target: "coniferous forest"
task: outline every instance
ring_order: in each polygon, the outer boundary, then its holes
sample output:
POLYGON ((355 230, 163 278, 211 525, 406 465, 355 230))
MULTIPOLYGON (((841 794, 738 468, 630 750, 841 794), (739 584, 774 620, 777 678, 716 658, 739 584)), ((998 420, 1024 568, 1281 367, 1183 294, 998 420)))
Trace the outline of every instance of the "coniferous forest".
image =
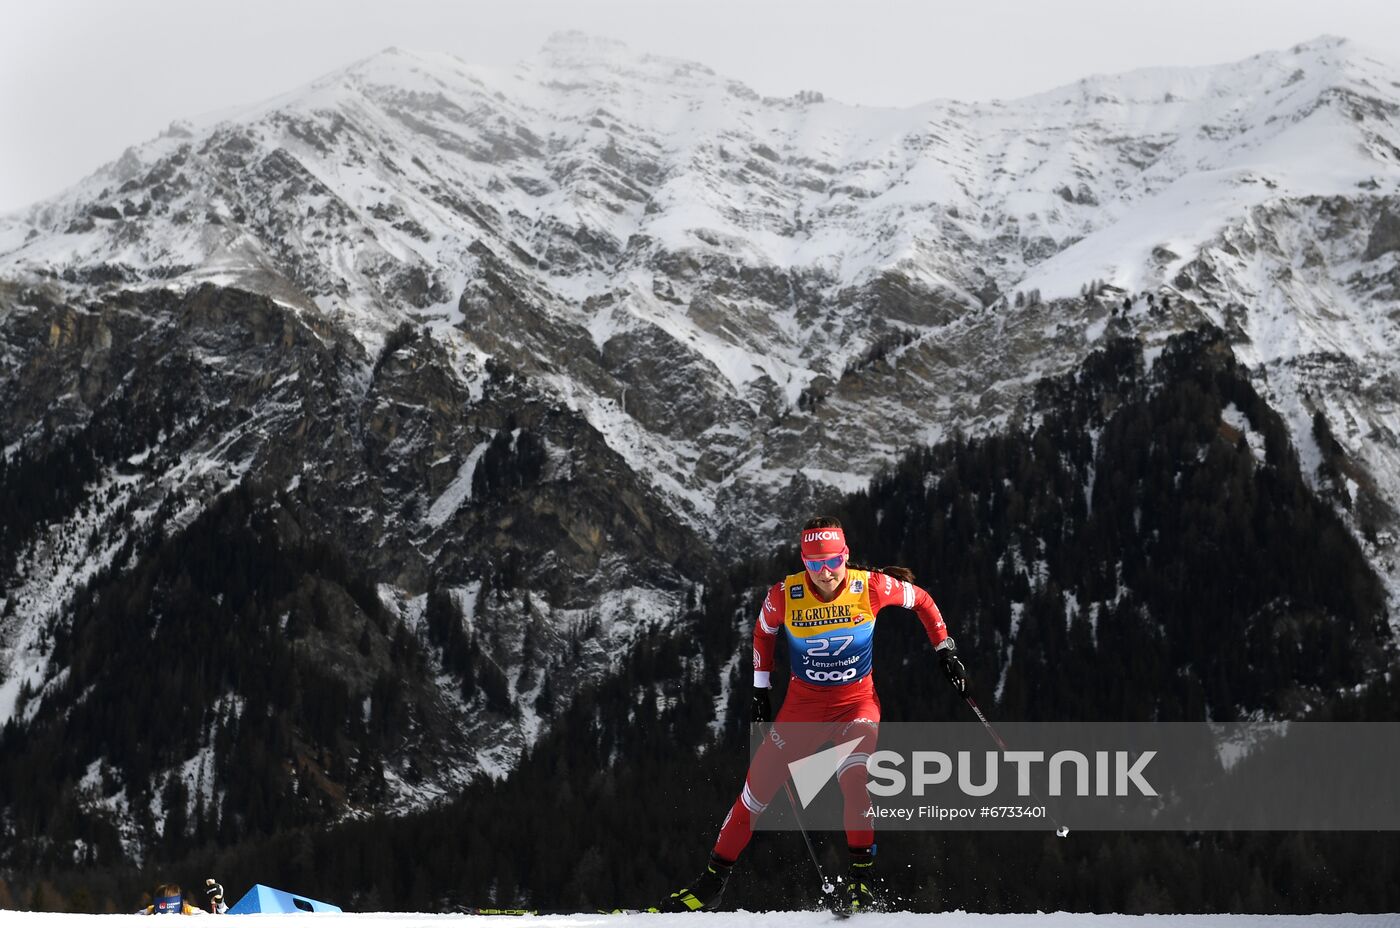
MULTIPOLYGON (((382 759, 415 709, 416 672, 434 652, 466 695, 483 694, 489 712, 511 713, 504 684, 444 595, 430 595, 422 636, 395 625, 345 551, 287 528, 294 517, 271 489, 247 484, 194 522, 176 544, 138 538, 127 556, 137 568, 94 581, 79 598, 71 625, 53 630, 70 674, 42 724, 7 726, 0 735, 0 796, 17 844, 0 851, 0 906, 102 911, 133 909, 158 878, 195 885, 216 874, 235 897, 252 882, 270 882, 356 910, 445 911, 475 904, 575 908, 650 905, 697 872, 741 783, 748 756, 749 633, 764 589, 797 565, 796 546, 753 554, 704 579, 704 596, 685 616, 648 628, 614 675, 553 712, 552 726, 507 778, 476 781, 445 805, 409 816, 334 823, 340 798, 385 790, 382 759), (222 801, 189 814, 179 779, 166 782, 158 851, 139 867, 124 858, 116 829, 75 801, 85 770, 73 769, 63 748, 77 740, 101 744, 112 768, 133 774, 169 768, 190 736, 213 745, 222 801), (378 668, 367 716, 323 656, 353 648, 378 668), (103 678, 129 695, 121 704, 91 704, 82 694, 103 678), (232 681, 254 713, 219 703, 232 681), (149 636, 149 609, 162 608, 158 651, 149 636), (77 838, 88 858, 70 859, 77 838)), ((1229 720, 1246 717, 1393 720, 1400 697, 1384 591, 1335 507, 1311 491, 1282 422, 1257 393, 1216 329, 1183 333, 1149 364, 1136 341, 1113 341, 1072 375, 1040 385, 1034 411, 1001 435, 957 439, 915 451, 837 509, 859 563, 908 566, 937 600, 967 665, 976 697, 996 720, 1229 720)), ((1400 908, 1400 835, 1389 833, 1076 833, 1061 841, 1049 833, 883 833, 878 844, 884 891, 897 907, 926 911, 1357 912, 1400 908)), ((877 625, 875 667, 885 721, 968 720, 911 614, 889 608, 877 625)), ((797 834, 759 832, 730 882, 727 906, 771 909, 817 906, 817 884, 797 834)), ((843 835, 817 837, 826 868, 836 873, 845 858, 843 835)), ((512 571, 496 587, 529 582, 512 571)), ((812 513, 790 513, 793 531, 812 513)))

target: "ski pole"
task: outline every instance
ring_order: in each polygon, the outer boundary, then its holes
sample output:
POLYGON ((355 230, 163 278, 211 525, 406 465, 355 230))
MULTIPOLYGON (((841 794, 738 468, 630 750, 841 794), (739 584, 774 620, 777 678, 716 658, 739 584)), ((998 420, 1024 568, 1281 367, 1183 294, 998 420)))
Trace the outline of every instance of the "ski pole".
POLYGON ((793 794, 790 783, 784 780, 784 789, 790 803, 794 818, 818 875, 823 893, 828 895, 834 892, 836 887, 825 875, 820 864, 812 842, 801 820, 797 799, 793 794))
MULTIPOLYGON (((792 791, 791 784, 785 775, 783 782, 783 788, 788 798, 795 822, 801 834, 811 860, 817 872, 823 893, 828 895, 834 892, 836 887, 826 876, 821 866, 813 844, 802 821, 799 810, 799 804, 792 791)), ((760 729, 763 734, 764 740, 767 740, 771 726, 760 725, 760 729)))
MULTIPOLYGON (((1007 752, 1009 749, 973 698, 968 693, 963 693, 963 698, 993 740, 1002 752, 1007 752)), ((1061 824, 1050 810, 1048 805, 1032 787, 1031 794, 1038 804, 1045 807, 1047 816, 1056 826, 1055 836, 1063 838, 1069 834, 1069 829, 1061 824)))

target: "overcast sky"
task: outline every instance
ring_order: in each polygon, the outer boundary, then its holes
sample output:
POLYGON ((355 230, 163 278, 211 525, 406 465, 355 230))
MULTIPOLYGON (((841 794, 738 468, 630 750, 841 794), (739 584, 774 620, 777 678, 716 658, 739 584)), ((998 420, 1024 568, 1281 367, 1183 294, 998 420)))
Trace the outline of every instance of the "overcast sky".
POLYGON ((280 94, 388 46, 452 52, 467 61, 506 66, 533 53, 556 30, 576 29, 623 40, 637 50, 697 60, 770 96, 812 88, 844 102, 900 106, 938 97, 976 100, 1032 94, 1085 76, 1153 65, 1195 65, 1228 62, 1330 33, 1353 38, 1400 59, 1400 4, 1378 0, 917 0, 508 0, 492 3, 457 0, 303 0, 0 0, 0 212, 53 195, 179 118, 280 94))

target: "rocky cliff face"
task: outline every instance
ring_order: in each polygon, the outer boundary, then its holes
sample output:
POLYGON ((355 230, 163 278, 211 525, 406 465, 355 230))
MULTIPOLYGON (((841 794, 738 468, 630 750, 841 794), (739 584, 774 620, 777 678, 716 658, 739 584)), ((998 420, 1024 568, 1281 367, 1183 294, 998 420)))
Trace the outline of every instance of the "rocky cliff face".
POLYGON ((850 107, 812 95, 770 100, 705 68, 570 33, 509 73, 488 72, 444 56, 390 50, 278 99, 196 125, 180 122, 54 200, 0 220, 0 419, 10 506, 0 561, 0 718, 36 718, 64 680, 51 646, 78 590, 130 565, 133 543, 171 543, 232 486, 264 487, 287 512, 286 531, 334 540, 395 620, 423 639, 449 685, 451 660, 424 628, 429 594, 445 594, 503 674, 517 717, 482 715, 484 701, 420 692, 414 704, 467 735, 433 775, 438 790, 476 772, 506 770, 538 729, 546 676, 558 701, 607 668, 641 621, 663 622, 681 610, 717 549, 771 545, 813 508, 858 488, 906 449, 956 433, 989 433, 1030 416, 1033 385, 1070 369, 1108 336, 1133 335, 1153 354, 1172 333, 1208 320, 1227 330, 1265 397, 1285 416, 1314 485, 1333 496, 1392 590, 1400 588, 1391 552, 1400 497, 1395 396, 1400 204, 1400 70, 1349 43, 1326 39, 1219 68, 1151 70, 1091 79, 1024 100, 971 105, 941 100, 902 111, 850 107), (48 474, 64 481, 40 501, 17 498, 48 474))
MULTIPOLYGON (((235 574, 245 556, 236 549, 201 555, 199 538, 230 526, 209 508, 235 489, 276 513, 255 536, 287 565, 346 564, 339 577, 303 565, 304 578, 271 593, 297 653, 347 685, 349 698, 373 716, 380 675, 407 676, 403 732, 383 771, 392 789, 346 800, 347 776, 332 793, 351 809, 427 801, 476 775, 509 770, 540 724, 581 685, 603 674, 643 626, 682 609, 690 586, 709 562, 702 539, 666 515, 666 507, 588 424, 503 361, 476 362, 478 376, 466 381, 432 332, 406 327, 393 334, 376 358, 317 314, 298 312, 260 294, 205 284, 185 292, 127 291, 92 309, 51 301, 37 290, 18 291, 4 324, 7 341, 31 347, 10 381, 7 429, 42 424, 4 467, 7 658, 3 692, 8 715, 45 727, 97 693, 130 685, 71 664, 73 654, 100 649, 114 662, 140 667, 151 655, 183 659, 160 618, 247 625, 245 612, 206 611, 180 596, 181 581, 141 585, 150 613, 115 645, 90 628, 82 604, 135 595, 120 578, 172 557, 213 557, 235 574), (453 641, 427 628, 429 594, 445 598, 470 642, 470 657, 453 653, 453 641), (414 664, 388 660, 405 630, 423 655, 414 664), (481 682, 487 664, 496 667, 497 691, 481 682)), ((248 674, 277 672, 211 630, 197 647, 238 648, 213 655, 219 668, 240 667, 248 674)), ((84 736, 74 780, 120 765, 84 736)), ((211 746, 207 758, 190 767, 190 791, 222 761, 211 746)), ((122 808, 157 798, 133 787, 122 808)), ((224 702, 245 699, 244 686, 231 681, 224 702)), ((207 718, 174 739, 213 730, 207 718)), ((227 592, 215 586, 201 591, 221 604, 227 592)), ((147 704, 142 711, 162 717, 174 708, 147 704)))

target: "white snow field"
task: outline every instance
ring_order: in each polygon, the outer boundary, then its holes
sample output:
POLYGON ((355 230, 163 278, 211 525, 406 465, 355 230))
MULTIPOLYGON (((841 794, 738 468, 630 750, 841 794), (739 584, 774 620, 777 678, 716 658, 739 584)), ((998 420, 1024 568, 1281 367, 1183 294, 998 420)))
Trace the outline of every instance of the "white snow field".
MULTIPOLYGON (((610 928, 796 928, 826 928, 841 922, 830 914, 821 912, 774 912, 735 912, 672 914, 497 916, 446 915, 402 913, 231 916, 256 920, 256 928, 306 928, 304 919, 315 919, 327 928, 333 920, 336 928, 418 928, 460 925, 465 928, 481 925, 515 925, 524 928, 603 926, 610 928)), ((1291 916, 1265 915, 1144 915, 1056 913, 1012 914, 981 914, 955 912, 936 914, 895 913, 865 914, 851 922, 860 928, 911 928, 928 924, 940 928, 1395 928, 1400 925, 1400 914, 1334 914, 1291 916)), ((119 922, 135 926, 140 915, 83 915, 0 911, 0 925, 11 928, 113 928, 119 922)))

